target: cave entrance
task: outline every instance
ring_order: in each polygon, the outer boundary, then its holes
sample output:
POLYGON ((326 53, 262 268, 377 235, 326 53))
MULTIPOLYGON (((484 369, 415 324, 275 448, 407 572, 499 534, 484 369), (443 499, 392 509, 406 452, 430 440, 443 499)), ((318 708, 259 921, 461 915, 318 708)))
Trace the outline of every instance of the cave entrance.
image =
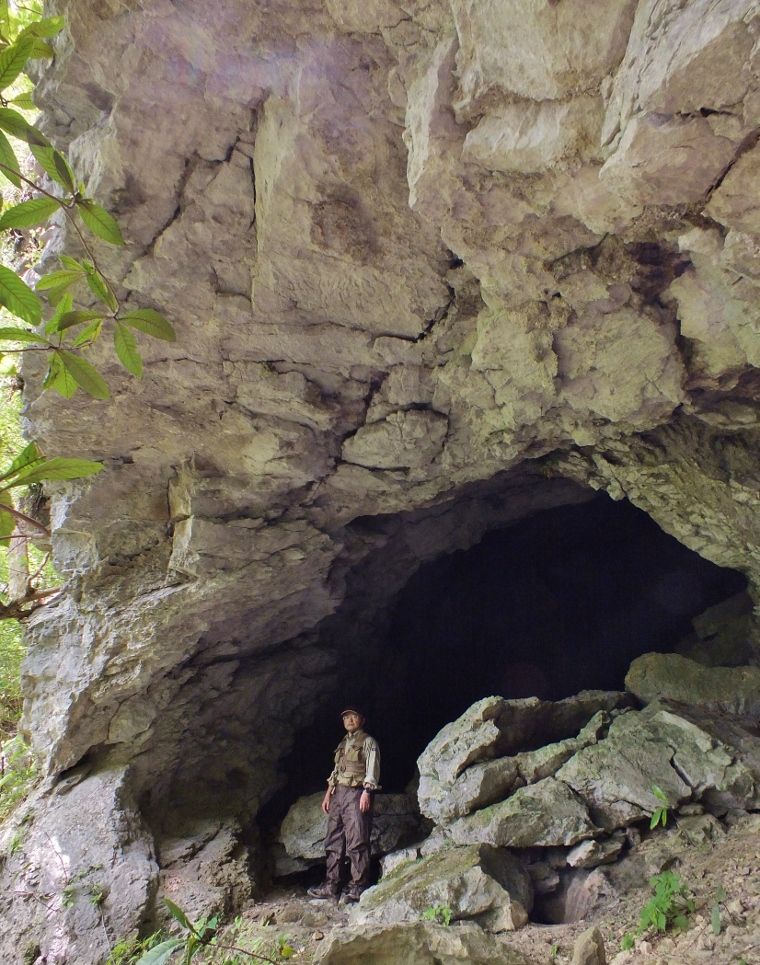
POLYGON ((369 640, 365 627, 348 622, 341 628, 338 694, 328 694, 312 727, 299 738, 287 767, 291 780, 266 815, 282 814, 298 795, 322 788, 331 763, 330 753, 342 734, 336 701, 356 701, 367 709, 369 730, 381 745, 383 790, 402 791, 414 776, 417 757, 438 731, 482 697, 497 694, 510 698, 533 696, 556 700, 586 689, 622 690, 630 661, 648 651, 673 652, 692 631, 691 620, 702 611, 746 589, 746 580, 739 572, 715 566, 661 530, 652 519, 625 500, 614 501, 603 493, 581 502, 545 509, 510 525, 488 530, 476 545, 444 555, 418 567, 374 622, 374 637, 369 640))
POLYGON ((615 502, 603 493, 588 502, 546 510, 506 528, 487 533, 477 545, 427 563, 415 573, 394 602, 370 701, 375 731, 384 748, 384 778, 395 787, 410 779, 417 755, 444 724, 456 718, 477 699, 494 693, 510 698, 534 696, 555 701, 586 689, 622 690, 630 661, 647 651, 673 651, 689 633, 693 616, 746 588, 746 580, 740 573, 714 565, 662 531, 651 518, 626 501, 615 502))

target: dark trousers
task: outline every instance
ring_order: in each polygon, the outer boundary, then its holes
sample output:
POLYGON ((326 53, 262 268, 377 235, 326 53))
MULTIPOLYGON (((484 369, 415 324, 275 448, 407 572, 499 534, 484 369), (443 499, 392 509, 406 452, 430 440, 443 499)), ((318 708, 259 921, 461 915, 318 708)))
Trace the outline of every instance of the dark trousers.
POLYGON ((370 855, 371 811, 362 814, 358 806, 363 788, 354 788, 338 785, 331 798, 328 816, 328 825, 325 843, 327 864, 326 879, 328 885, 337 891, 341 884, 341 872, 344 859, 348 857, 350 863, 351 875, 350 885, 352 889, 365 889, 369 883, 370 855))

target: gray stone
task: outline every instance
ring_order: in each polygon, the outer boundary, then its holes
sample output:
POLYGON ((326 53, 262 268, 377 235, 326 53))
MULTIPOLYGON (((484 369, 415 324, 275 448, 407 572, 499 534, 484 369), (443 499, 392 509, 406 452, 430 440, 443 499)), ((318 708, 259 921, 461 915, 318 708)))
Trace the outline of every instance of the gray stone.
POLYGON ((508 852, 485 845, 474 845, 467 847, 450 848, 410 864, 401 865, 363 895, 357 914, 359 921, 390 923, 419 920, 425 909, 439 905, 451 908, 452 920, 474 920, 490 931, 497 932, 514 930, 525 924, 532 906, 533 894, 530 878, 520 862, 508 852))
POLYGON ((460 845, 480 841, 500 847, 569 846, 599 834, 599 829, 590 818, 588 811, 581 799, 571 791, 567 784, 550 777, 530 786, 518 789, 507 800, 490 806, 453 822, 448 829, 451 838, 460 845))
MULTIPOLYGON (((327 816, 321 811, 322 791, 298 799, 288 811, 279 828, 277 839, 283 850, 275 852, 275 875, 286 875, 305 870, 325 861, 324 840, 327 827, 327 816)), ((377 793, 374 798, 371 838, 371 853, 376 856, 395 851, 407 843, 419 838, 422 826, 414 797, 410 795, 377 793)))
POLYGON ((524 954, 485 932, 475 925, 463 924, 449 928, 418 921, 391 925, 365 923, 343 929, 330 938, 319 959, 320 965, 354 965, 358 962, 371 962, 376 965, 451 965, 530 965, 529 960, 524 954))
POLYGON ((754 666, 730 667, 704 667, 677 654, 650 653, 642 656, 633 661, 626 677, 626 687, 643 701, 648 702, 661 698, 679 702, 690 706, 756 719, 760 716, 760 667, 754 666))
POLYGON ((557 778, 563 781, 586 801, 595 821, 608 830, 630 824, 652 813, 661 803, 653 793, 652 786, 659 785, 671 807, 695 799, 712 800, 725 806, 740 806, 758 800, 757 777, 757 755, 760 743, 744 730, 745 749, 739 750, 739 737, 735 737, 729 746, 687 718, 653 703, 643 712, 630 711, 615 719, 605 740, 580 751, 557 772, 557 778))
POLYGON ((165 927, 171 926, 172 919, 165 907, 163 899, 168 898, 185 911, 191 919, 215 913, 223 913, 233 907, 239 907, 252 896, 253 879, 249 853, 243 841, 241 825, 234 818, 216 819, 185 821, 172 828, 171 835, 159 839, 158 856, 160 867, 156 904, 159 919, 165 927))
POLYGON ((597 927, 591 927, 580 934, 574 943, 571 965, 606 965, 607 961, 602 935, 597 927))
MULTIPOLYGON (((421 775, 418 791, 421 811, 429 818, 444 824, 504 798, 520 786, 534 783, 553 774, 581 748, 596 742, 606 730, 611 716, 605 711, 598 711, 576 736, 549 744, 535 750, 470 765, 451 783, 442 782, 428 774, 421 775)), ((565 709, 560 701, 559 705, 542 703, 542 711, 547 719, 555 712, 561 721, 565 709)))
POLYGON ((610 863, 616 860, 620 854, 625 844, 625 836, 619 832, 608 839, 603 839, 596 841, 583 841, 570 850, 567 856, 567 864, 574 868, 592 868, 602 864, 610 863))

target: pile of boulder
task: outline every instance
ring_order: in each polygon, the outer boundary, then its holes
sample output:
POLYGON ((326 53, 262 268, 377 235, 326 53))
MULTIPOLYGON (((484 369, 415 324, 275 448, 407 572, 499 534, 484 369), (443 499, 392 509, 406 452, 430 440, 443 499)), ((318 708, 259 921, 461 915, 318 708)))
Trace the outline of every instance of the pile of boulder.
MULTIPOLYGON (((433 908, 445 908, 452 921, 472 923, 496 935, 522 927, 540 905, 540 920, 569 921, 584 917, 604 889, 599 867, 616 861, 636 844, 657 807, 677 816, 680 833, 697 841, 716 833, 718 818, 760 808, 760 667, 706 667, 677 654, 647 654, 633 662, 626 680, 627 692, 587 691, 562 701, 485 697, 440 731, 419 757, 418 806, 430 832, 412 844, 390 848, 391 841, 409 840, 418 820, 406 794, 401 806, 394 795, 379 795, 374 850, 383 856, 381 881, 365 893, 354 915, 361 933, 421 921, 433 908), (394 832, 389 816, 404 815, 394 832)), ((317 815, 321 794, 297 802, 283 824, 279 837, 290 869, 322 859, 323 818, 304 822, 305 814, 317 815), (300 836, 289 833, 301 824, 300 836)))

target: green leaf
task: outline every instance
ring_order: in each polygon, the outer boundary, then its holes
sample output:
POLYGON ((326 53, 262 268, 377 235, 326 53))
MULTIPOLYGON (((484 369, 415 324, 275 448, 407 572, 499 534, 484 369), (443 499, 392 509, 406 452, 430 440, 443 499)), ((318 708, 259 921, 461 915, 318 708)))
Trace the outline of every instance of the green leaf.
MULTIPOLYGON (((73 310, 73 296, 62 289, 57 289, 52 294, 60 291, 60 298, 53 314, 47 321, 45 325, 45 333, 48 335, 57 331, 61 317, 67 312, 73 310)), ((52 301, 52 296, 49 291, 48 298, 52 301)))
POLYGON ((71 375, 65 367, 61 358, 59 352, 55 352, 52 356, 48 370, 43 385, 45 389, 51 389, 67 399, 72 397, 76 394, 77 388, 77 384, 71 375))
POLYGON ((0 492, 0 545, 7 546, 16 526, 16 519, 11 513, 4 509, 4 507, 12 506, 12 500, 10 494, 5 492, 0 492))
POLYGON ((166 965, 169 961, 174 952, 184 944, 183 940, 179 938, 173 938, 156 945, 148 951, 138 960, 137 965, 166 965))
POLYGON ((12 327, 2 327, 0 330, 0 340, 12 341, 45 345, 51 344, 43 337, 34 332, 24 329, 12 327))
POLYGON ((97 399, 107 399, 111 396, 108 385, 92 364, 77 354, 64 350, 60 350, 59 354, 64 365, 75 381, 85 392, 97 399))
POLYGON ((720 908, 717 904, 712 907, 711 914, 711 927, 714 935, 720 935, 722 927, 720 908))
POLYGON ((35 291, 46 291, 51 289, 66 288, 75 283, 85 276, 85 272, 82 270, 75 271, 67 269, 52 272, 39 279, 36 285, 35 291))
POLYGON ((5 479, 34 462, 38 462, 42 457, 36 443, 33 441, 26 446, 13 460, 9 466, 0 476, 0 480, 5 479))
POLYGON ((14 44, 4 49, 0 54, 0 90, 4 90, 12 84, 23 70, 31 55, 34 44, 32 38, 22 34, 14 44))
POLYGON ((102 239, 114 245, 125 245, 118 223, 111 214, 93 201, 87 198, 77 202, 77 207, 84 223, 90 231, 102 239))
POLYGON ((185 928, 192 932, 194 931, 192 924, 183 910, 168 898, 164 898, 164 903, 171 916, 185 928))
POLYGON ((22 485, 27 485, 38 482, 79 479, 98 473, 103 470, 103 464, 98 462, 79 458, 55 457, 48 460, 31 465, 20 471, 12 481, 2 486, 3 490, 22 485))
POLYGON ((663 790, 657 785, 652 785, 652 792, 655 797, 662 802, 667 805, 668 803, 668 799, 663 790))
POLYGON ((26 121, 21 114, 9 108, 0 108, 0 128, 12 136, 24 141, 32 148, 43 146, 50 147, 49 142, 40 131, 26 121))
POLYGON ((75 259, 67 255, 61 254, 58 259, 65 268, 72 271, 77 271, 85 275, 86 270, 83 264, 82 264, 75 259))
POLYGON ((89 262, 84 262, 84 266, 86 273, 88 286, 95 296, 110 308, 114 312, 118 310, 118 303, 113 293, 100 272, 89 262))
POLYGON ((22 202, 6 210, 0 217, 0 230, 4 230, 16 228, 28 228, 47 221, 61 206, 55 199, 44 197, 39 197, 31 200, 22 202))
POLYGON ((12 315, 15 315, 31 325, 39 325, 42 314, 42 303, 29 286, 19 278, 17 274, 4 266, 0 264, 0 305, 4 305, 12 315))
POLYGON ((93 343, 100 335, 103 323, 102 318, 89 324, 79 333, 72 343, 73 347, 82 347, 93 343))
POLYGON ((0 171, 5 177, 9 181, 16 187, 21 187, 21 182, 19 177, 20 169, 19 164, 11 145, 6 136, 0 130, 0 171))
POLYGON ((53 162, 59 176, 57 180, 64 188, 73 193, 75 192, 75 182, 72 170, 65 156, 55 149, 53 156, 53 162))
POLYGON ((176 334, 170 323, 158 312, 149 308, 144 308, 131 311, 118 320, 153 337, 167 341, 176 341, 176 334))
POLYGON ((142 376, 143 366, 142 359, 137 348, 135 336, 126 326, 117 321, 115 326, 114 339, 115 351, 123 366, 132 374, 138 378, 142 376))
POLYGON ((38 109, 32 98, 32 94, 30 91, 26 91, 12 98, 9 103, 14 105, 21 110, 28 111, 33 111, 38 109))
POLYGON ((74 179, 68 164, 62 154, 49 144, 30 145, 30 150, 40 166, 49 178, 73 194, 74 190, 74 179))
POLYGON ((61 331, 77 325, 96 320, 101 320, 104 318, 102 311, 90 310, 77 310, 73 311, 68 311, 62 314, 57 325, 57 331, 61 331))
POLYGON ((49 39, 55 37, 65 27, 65 17, 61 16, 53 17, 37 20, 24 29, 22 36, 32 35, 32 36, 49 39))

